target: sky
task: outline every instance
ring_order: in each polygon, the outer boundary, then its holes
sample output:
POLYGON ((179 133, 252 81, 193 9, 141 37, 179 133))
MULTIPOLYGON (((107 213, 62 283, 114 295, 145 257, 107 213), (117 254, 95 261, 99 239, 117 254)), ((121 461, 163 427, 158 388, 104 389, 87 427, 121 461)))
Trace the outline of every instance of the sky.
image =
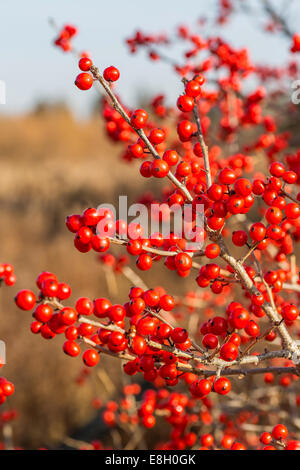
MULTIPOLYGON (((146 90, 147 96, 156 93, 167 93, 170 100, 175 100, 182 87, 177 75, 173 73, 168 65, 160 63, 152 63, 147 59, 144 50, 132 56, 125 45, 125 39, 139 28, 147 32, 165 32, 180 24, 197 24, 197 19, 204 15, 209 16, 214 12, 215 0, 131 0, 90 0, 86 2, 78 0, 0 0, 1 27, 0 32, 0 80, 4 80, 6 85, 6 105, 0 105, 0 114, 23 113, 31 109, 39 101, 65 101, 79 118, 87 115, 95 98, 96 91, 80 92, 73 84, 78 71, 75 59, 71 54, 64 54, 52 45, 55 34, 48 21, 49 17, 53 17, 58 25, 69 23, 79 26, 79 34, 73 45, 80 50, 88 50, 101 70, 110 65, 115 65, 122 71, 118 86, 118 92, 126 98, 125 102, 131 105, 136 103, 142 91, 146 90)), ((289 42, 280 35, 263 34, 257 24, 262 21, 260 17, 238 14, 228 26, 222 29, 222 35, 237 47, 250 46, 252 60, 266 64, 282 64, 288 55, 289 42)), ((300 1, 292 16, 295 22, 295 11, 300 18, 300 1)), ((219 34, 219 30, 210 30, 210 34, 219 34)), ((259 0, 249 0, 253 5, 259 0)), ((197 29, 201 35, 201 28, 198 24, 197 29)))

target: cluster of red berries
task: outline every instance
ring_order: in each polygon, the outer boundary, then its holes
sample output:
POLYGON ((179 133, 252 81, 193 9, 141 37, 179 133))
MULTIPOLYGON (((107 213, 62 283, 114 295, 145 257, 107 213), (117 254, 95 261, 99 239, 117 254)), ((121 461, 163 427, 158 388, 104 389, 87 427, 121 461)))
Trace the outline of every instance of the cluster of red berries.
POLYGON ((105 253, 99 255, 98 258, 101 263, 107 267, 108 267, 114 271, 115 273, 119 274, 123 273, 123 269, 128 265, 130 261, 128 256, 124 255, 122 255, 116 256, 111 253, 105 253))
POLYGON ((54 44, 65 52, 69 52, 72 50, 72 46, 71 41, 76 35, 78 31, 78 30, 75 26, 68 24, 67 23, 60 31, 57 38, 54 40, 54 44))
MULTIPOLYGON (((147 247, 152 248, 157 248, 172 251, 177 251, 184 248, 185 240, 171 233, 169 238, 165 238, 159 233, 153 233, 149 238, 145 238, 143 229, 141 225, 133 223, 128 224, 122 219, 115 219, 113 212, 109 209, 104 209, 98 210, 94 208, 88 208, 81 214, 72 214, 66 218, 66 226, 73 234, 75 232, 74 245, 80 252, 85 253, 92 249, 97 252, 106 252, 110 247, 112 237, 122 237, 126 242, 127 252, 133 256, 137 256, 136 264, 139 269, 144 270, 150 269, 154 260, 158 262, 161 256, 147 253, 147 247)), ((174 257, 174 254, 166 257, 165 264, 170 270, 177 270, 178 274, 185 278, 189 274, 192 266, 192 259, 189 254, 182 252, 178 252, 174 257)), ((219 250, 218 245, 212 244, 207 247, 206 252, 207 256, 211 258, 218 256, 219 250)), ((114 259, 110 256, 103 257, 103 261, 108 264, 114 263, 114 259)), ((124 263, 124 259, 122 259, 120 264, 124 263)))
MULTIPOLYGON (((82 72, 76 77, 75 81, 75 85, 81 90, 87 90, 91 88, 94 80, 92 75, 89 72, 93 64, 92 60, 88 57, 82 56, 79 61, 78 66, 82 72)), ((103 73, 104 79, 109 82, 114 82, 119 79, 120 73, 118 69, 114 66, 110 66, 105 69, 103 73)))
POLYGON ((92 249, 97 252, 103 252, 107 251, 110 245, 109 238, 114 235, 116 228, 114 219, 114 215, 111 210, 107 209, 99 210, 95 208, 87 208, 82 215, 76 214, 71 215, 66 218, 66 226, 70 232, 75 233, 74 244, 75 246, 80 252, 85 253, 92 249))
MULTIPOLYGON (((197 283, 200 288, 210 287, 211 292, 201 291, 203 300, 214 297, 215 302, 203 321, 197 325, 195 336, 200 338, 205 351, 193 342, 185 328, 172 326, 160 316, 160 311, 174 311, 175 299, 160 288, 144 290, 136 286, 130 290, 128 303, 113 305, 107 298, 79 298, 74 308, 61 306, 58 296, 41 291, 38 310, 55 307, 50 319, 38 317, 42 328, 48 327, 52 335, 64 332, 66 339, 63 348, 66 355, 75 356, 80 354, 80 342, 92 347, 83 353, 84 365, 91 366, 98 364, 100 352, 107 352, 125 359, 124 372, 131 376, 139 373, 157 389, 146 391, 138 405, 138 410, 130 415, 130 400, 124 399, 120 408, 116 402, 109 402, 102 416, 108 426, 116 426, 120 423, 141 424, 146 428, 153 428, 161 415, 171 426, 170 440, 158 447, 162 449, 184 449, 195 445, 199 437, 192 426, 200 421, 206 425, 212 425, 213 396, 218 393, 220 401, 230 392, 231 383, 225 368, 244 356, 259 353, 250 351, 260 341, 273 342, 279 334, 284 345, 282 330, 297 332, 299 276, 290 256, 294 251, 294 243, 300 240, 300 197, 291 195, 291 185, 299 184, 300 166, 300 151, 283 157, 283 152, 289 145, 290 133, 278 133, 276 120, 268 114, 264 115, 262 106, 267 95, 265 87, 259 86, 252 92, 244 94, 242 87, 244 78, 253 73, 261 79, 295 75, 298 67, 292 66, 281 71, 255 67, 250 60, 247 49, 235 49, 220 37, 204 37, 181 25, 177 30, 177 37, 184 42, 184 56, 181 64, 158 52, 159 45, 173 43, 171 36, 137 33, 126 41, 133 54, 141 46, 147 49, 152 60, 167 60, 183 78, 184 92, 177 100, 177 108, 166 108, 162 94, 150 103, 157 118, 170 117, 177 129, 176 137, 169 127, 151 122, 151 108, 130 110, 125 107, 122 117, 108 101, 104 99, 102 112, 108 136, 115 142, 123 143, 122 158, 128 161, 141 159, 140 173, 143 177, 168 178, 178 182, 172 188, 163 190, 161 198, 170 207, 191 202, 191 230, 196 228, 197 205, 203 205, 206 225, 203 230, 204 248, 195 253, 187 252, 186 236, 173 234, 166 240, 160 233, 146 237, 141 226, 116 219, 110 210, 86 209, 82 215, 74 214, 67 218, 66 225, 75 236, 74 244, 80 252, 106 252, 100 256, 102 262, 121 273, 129 257, 117 259, 107 251, 114 242, 125 245, 128 254, 137 257, 136 266, 142 270, 149 270, 154 262, 164 258, 166 267, 186 278, 194 267, 198 270, 197 283), (227 267, 212 261, 219 257, 226 259, 226 252, 220 237, 230 238, 234 247, 245 249, 244 257, 236 261, 247 282, 241 282, 244 301, 231 301, 227 294, 232 293, 240 274, 228 256, 227 267), (243 148, 243 153, 228 154, 218 145, 210 146, 209 152, 202 140, 214 133, 214 141, 237 144, 237 132, 259 129, 243 148), (269 176, 254 172, 253 154, 265 154, 270 165, 269 176), (215 79, 216 89, 212 91, 203 86, 205 71, 220 71, 215 79), (270 308, 283 318, 263 331, 264 318, 270 308), (224 370, 200 375, 201 362, 209 365, 222 363, 224 370), (168 390, 181 382, 188 386, 190 395, 168 390), (292 284, 294 298, 287 301, 282 291, 292 284), (218 112, 218 127, 213 125, 210 112, 214 107, 218 112), (225 311, 224 317, 215 314, 216 305, 225 311), (259 273, 257 267, 264 255, 268 267, 262 264, 259 273), (198 54, 203 51, 208 55, 200 63, 198 54), (201 353, 197 363, 193 347, 201 353), (194 261, 197 256, 203 259, 201 266, 194 261), (92 315, 102 322, 86 318, 92 315), (254 208, 261 218, 254 218, 254 208)), ((224 413, 218 417, 223 433, 217 440, 212 432, 200 433, 201 450, 216 448, 216 439, 224 449, 239 450, 260 445, 258 441, 250 443, 241 430, 243 423, 258 424, 259 415, 242 409, 234 418, 224 413)), ((300 447, 298 441, 283 442, 289 436, 285 425, 277 424, 270 433, 263 433, 261 439, 265 450, 300 447)), ((81 89, 91 89, 95 69, 90 59, 83 57, 79 61, 80 72, 75 83, 81 89)), ((231 1, 220 0, 218 21, 224 23, 232 11, 231 1)), ((107 67, 102 78, 111 85, 121 75, 116 67, 107 67)), ((295 373, 283 373, 278 382, 283 388, 299 380, 295 373)), ((18 293, 17 302, 21 306, 35 304, 35 296, 18 293)), ((289 355, 289 359, 276 358, 287 369, 295 366, 289 355)), ((300 50, 298 34, 293 36, 292 53, 300 50)), ((264 376, 265 385, 274 383, 274 374, 268 371, 264 376)), ((167 208, 160 217, 164 220, 171 216, 167 208)))
POLYGON ((6 378, 2 377, 0 377, 0 405, 1 405, 6 401, 7 397, 11 396, 14 393, 15 389, 15 388, 12 382, 8 381, 6 378))
POLYGON ((125 385, 122 389, 122 395, 121 399, 118 404, 116 401, 111 400, 107 402, 102 413, 102 418, 105 423, 108 427, 114 427, 119 424, 123 424, 137 425, 139 421, 139 418, 136 412, 134 405, 138 395, 141 393, 141 389, 140 385, 136 383, 131 383, 133 384, 125 385), (134 400, 131 399, 134 397, 134 400))
POLYGON ((263 432, 260 437, 260 441, 264 446, 263 450, 276 450, 276 445, 279 444, 280 448, 283 443, 285 450, 300 450, 300 441, 292 440, 284 444, 284 442, 288 437, 288 430, 285 425, 281 424, 276 424, 273 428, 271 433, 267 432, 263 432))
POLYGON ((2 263, 4 264, 0 264, 0 285, 2 281, 3 282, 8 286, 12 286, 14 285, 16 281, 16 277, 14 273, 14 269, 12 265, 7 263, 2 263))

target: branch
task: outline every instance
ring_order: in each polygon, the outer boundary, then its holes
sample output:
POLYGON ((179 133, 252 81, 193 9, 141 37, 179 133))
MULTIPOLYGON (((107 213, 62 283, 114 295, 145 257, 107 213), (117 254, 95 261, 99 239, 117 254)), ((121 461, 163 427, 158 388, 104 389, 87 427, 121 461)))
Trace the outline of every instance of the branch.
MULTIPOLYGON (((109 85, 101 75, 97 67, 92 66, 90 70, 93 76, 103 87, 110 98, 113 106, 136 133, 142 140, 152 155, 156 159, 161 159, 155 148, 149 140, 146 135, 143 129, 137 129, 132 126, 129 116, 121 105, 116 96, 112 90, 109 85)), ((192 196, 184 184, 179 181, 170 170, 167 176, 170 181, 180 190, 189 202, 194 201, 192 196)))
POLYGON ((194 100, 195 102, 194 106, 193 111, 194 116, 197 127, 197 137, 200 144, 203 156, 206 177, 207 189, 212 185, 212 180, 210 166, 208 150, 208 148, 206 145, 203 135, 201 123, 198 109, 197 105, 196 100, 194 100))

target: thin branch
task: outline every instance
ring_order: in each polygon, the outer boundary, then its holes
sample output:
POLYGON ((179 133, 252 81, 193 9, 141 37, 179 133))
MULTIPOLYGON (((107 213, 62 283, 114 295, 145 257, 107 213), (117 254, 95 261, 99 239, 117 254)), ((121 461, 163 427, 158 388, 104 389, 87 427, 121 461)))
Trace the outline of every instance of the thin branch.
MULTIPOLYGON (((98 82, 103 87, 110 98, 113 106, 115 110, 119 112, 119 113, 142 140, 152 155, 156 159, 160 159, 159 155, 152 144, 147 137, 143 129, 137 129, 132 126, 129 116, 119 102, 116 96, 112 90, 109 85, 101 75, 97 67, 92 66, 90 70, 93 76, 98 82)), ((167 176, 170 181, 179 189, 189 202, 193 202, 193 198, 188 190, 185 185, 178 181, 178 180, 170 170, 167 176)))
POLYGON ((194 116, 197 127, 197 137, 200 144, 204 161, 205 173, 206 177, 207 189, 212 185, 212 180, 210 166, 208 150, 208 148, 205 142, 203 135, 201 123, 198 109, 197 104, 195 99, 195 102, 193 112, 194 116))

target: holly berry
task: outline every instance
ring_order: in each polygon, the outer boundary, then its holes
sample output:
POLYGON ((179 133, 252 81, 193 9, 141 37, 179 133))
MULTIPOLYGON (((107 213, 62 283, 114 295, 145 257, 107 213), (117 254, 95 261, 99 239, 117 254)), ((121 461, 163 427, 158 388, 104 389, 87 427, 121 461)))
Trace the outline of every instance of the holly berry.
POLYGON ((212 243, 208 245, 207 246, 205 249, 205 256, 210 259, 213 259, 219 256, 220 252, 220 248, 219 245, 215 244, 216 243, 212 243))
POLYGON ((192 97, 185 94, 180 96, 179 97, 177 101, 177 106, 180 111, 185 112, 189 112, 193 110, 194 106, 195 105, 194 100, 192 97))
POLYGON ((89 349, 85 351, 84 352, 82 358, 85 365, 89 367, 94 367, 99 361, 99 353, 93 349, 89 349))
POLYGON ((218 345, 218 339, 216 335, 209 333, 202 338, 202 343, 205 348, 210 349, 215 349, 218 345))
POLYGON ((116 67, 112 66, 110 66, 106 68, 103 73, 103 76, 106 81, 114 82, 118 80, 120 76, 120 72, 119 71, 116 67))
POLYGON ((237 347, 234 343, 230 342, 229 342, 222 344, 220 351, 220 356, 224 361, 231 362, 235 360, 238 357, 239 351, 237 347))
POLYGON ((63 351, 68 355, 72 357, 75 357, 79 355, 80 353, 80 348, 78 344, 74 341, 67 340, 64 344, 63 347, 63 351))
POLYGON ((89 71, 93 63, 91 59, 87 57, 82 57, 79 61, 78 65, 79 65, 80 70, 85 71, 85 72, 89 71))
POLYGON ((185 87, 185 93, 189 96, 194 98, 198 97, 201 93, 201 86, 199 82, 200 81, 192 80, 188 82, 187 83, 185 87))
POLYGON ((178 327, 171 331, 171 339, 172 339, 174 343, 184 343, 188 338, 188 332, 184 329, 180 327, 178 327))
POLYGON ((256 242, 258 242, 263 240, 266 234, 266 227, 260 222, 256 222, 250 227, 249 234, 252 240, 256 242))
POLYGON ((214 382, 213 386, 213 390, 220 395, 225 395, 230 392, 231 388, 231 384, 230 380, 225 377, 220 377, 214 382))
POLYGON ((33 309, 36 303, 36 299, 35 295, 32 291, 28 290, 22 290, 17 293, 17 294, 15 298, 15 302, 17 306, 21 309, 26 311, 29 310, 33 309))
POLYGON ((288 431, 286 427, 282 424, 278 424, 273 428, 272 433, 272 437, 276 440, 280 440, 284 439, 288 437, 288 431))
POLYGON ((83 72, 76 77, 75 84, 80 90, 87 90, 91 88, 93 84, 93 77, 89 73, 83 72))
POLYGON ((159 159, 155 159, 152 164, 151 167, 151 172, 154 177, 161 178, 166 177, 169 172, 169 166, 167 162, 163 160, 159 159))

